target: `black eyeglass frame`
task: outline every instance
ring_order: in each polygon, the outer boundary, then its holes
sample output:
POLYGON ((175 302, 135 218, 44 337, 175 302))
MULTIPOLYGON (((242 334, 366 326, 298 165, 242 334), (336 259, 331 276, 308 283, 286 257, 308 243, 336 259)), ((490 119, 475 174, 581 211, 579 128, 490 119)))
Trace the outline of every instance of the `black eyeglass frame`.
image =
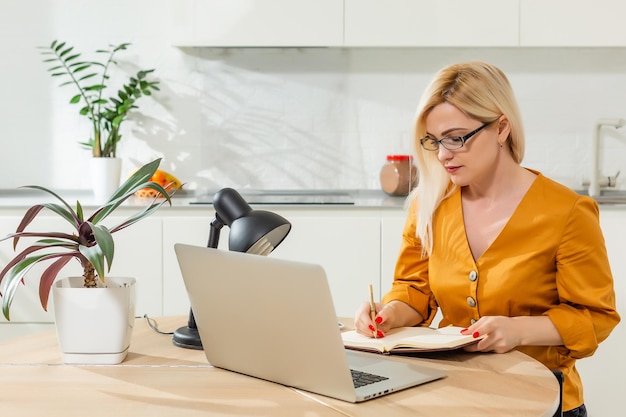
POLYGON ((420 143, 423 149, 430 151, 438 151, 440 146, 442 146, 448 150, 456 150, 460 149, 474 136, 482 130, 499 119, 495 119, 495 120, 485 123, 476 129, 470 132, 463 136, 447 136, 441 139, 437 139, 429 137, 425 137, 420 139, 420 143), (449 139, 460 140, 460 146, 451 148, 445 144, 444 140, 451 140, 449 139), (425 143, 428 141, 437 144, 436 148, 432 149, 425 146, 425 143))

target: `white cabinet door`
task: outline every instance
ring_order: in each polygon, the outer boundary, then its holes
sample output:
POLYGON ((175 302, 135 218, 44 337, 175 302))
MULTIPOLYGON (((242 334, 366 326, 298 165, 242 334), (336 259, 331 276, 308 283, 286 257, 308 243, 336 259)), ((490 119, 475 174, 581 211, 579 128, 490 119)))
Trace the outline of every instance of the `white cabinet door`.
POLYGON ((380 296, 378 289, 380 280, 380 221, 378 213, 356 210, 320 211, 305 216, 299 213, 289 212, 278 212, 292 223, 292 230, 285 240, 270 256, 311 263, 320 264, 326 272, 337 316, 353 317, 355 312, 362 302, 367 300, 369 295, 368 288, 369 284, 374 284, 376 298, 380 296))
POLYGON ((424 46, 517 46, 519 42, 519 0, 477 0, 473 1, 459 0, 389 0, 385 1, 375 0, 345 0, 345 46, 401 47, 424 46))
POLYGON ((402 234, 406 220, 406 213, 403 209, 391 212, 384 213, 381 220, 381 293, 384 294, 390 290, 393 282, 395 268, 401 246, 402 234))
MULTIPOLYGON (((176 216, 163 218, 163 287, 164 291, 163 304, 163 315, 186 315, 189 311, 190 305, 174 249, 174 243, 181 243, 200 246, 207 246, 209 233, 210 223, 213 218, 211 212, 213 207, 210 207, 206 216, 176 216)), ((227 249, 226 227, 224 227, 219 246, 222 249, 227 249)))
MULTIPOLYGON (((162 274, 161 258, 162 248, 161 219, 152 216, 114 234, 116 249, 112 267, 109 276, 129 276, 137 278, 137 314, 162 315, 162 274)), ((40 322, 45 323, 54 321, 52 306, 54 301, 51 296, 47 312, 43 311, 40 303, 38 290, 39 284, 39 277, 49 263, 34 266, 26 278, 24 287, 18 288, 11 309, 11 323, 40 322)), ((57 231, 62 230, 72 234, 72 228, 65 220, 55 217, 39 215, 27 230, 40 231, 57 231)), ((12 241, 0 242, 0 267, 4 267, 16 254, 12 248, 12 241)), ((0 217, 0 230, 8 232, 15 230, 22 217, 0 217)), ((82 276, 82 269, 77 261, 71 261, 59 274, 59 278, 66 276, 82 276)), ((109 217, 103 224, 108 226, 118 224, 126 217, 109 217)), ((21 239, 17 250, 22 249, 32 244, 34 240, 21 239)), ((0 322, 5 321, 4 317, 0 314, 0 322)))
POLYGON ((623 375, 626 375, 626 363, 624 359, 624 346, 626 346, 626 293, 626 209, 601 208, 601 222, 615 285, 617 308, 622 317, 622 321, 605 342, 601 344, 593 356, 578 361, 577 365, 583 381, 585 401, 591 417, 596 417, 614 415, 616 410, 620 409, 624 395, 623 382, 623 375))
MULTIPOLYGON (((338 315, 351 317, 362 301, 368 298, 368 286, 371 282, 378 289, 380 277, 379 247, 380 235, 380 221, 377 213, 367 214, 362 211, 332 210, 288 210, 271 210, 284 217, 292 223, 292 228, 288 236, 269 256, 279 258, 319 264, 325 269, 338 315)), ((163 220, 164 253, 163 257, 164 279, 164 315, 185 314, 189 308, 188 299, 173 247, 178 242, 206 246, 209 232, 209 218, 189 217, 168 217, 163 220)), ((226 225, 221 232, 219 247, 227 250, 229 229, 226 225)))
MULTIPOLYGON (((136 295, 137 293, 136 316, 146 315, 155 316, 163 314, 162 301, 163 296, 162 251, 162 221, 157 215, 142 220, 135 224, 114 234, 115 246, 115 257, 109 276, 126 276, 135 277, 137 281, 136 295)), ((112 217, 105 220, 105 224, 117 224, 126 217, 112 217)))
POLYGON ((626 46, 626 27, 624 20, 626 13, 626 2, 619 0, 601 0, 578 2, 574 3, 568 0, 521 0, 520 5, 520 46, 566 46, 597 47, 626 46))
POLYGON ((251 47, 341 46, 343 42, 343 0, 179 0, 172 2, 172 16, 171 37, 173 45, 182 46, 251 47))

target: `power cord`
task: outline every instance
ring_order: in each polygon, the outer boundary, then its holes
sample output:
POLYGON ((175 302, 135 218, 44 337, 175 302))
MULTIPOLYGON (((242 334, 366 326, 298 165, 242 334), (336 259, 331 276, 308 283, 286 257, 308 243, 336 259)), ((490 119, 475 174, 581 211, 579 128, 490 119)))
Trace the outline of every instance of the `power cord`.
POLYGON ((158 328, 158 324, 155 319, 151 318, 146 314, 144 314, 143 317, 146 321, 149 327, 156 332, 160 334, 169 335, 175 334, 174 333, 174 331, 167 332, 163 331, 162 331, 158 328))

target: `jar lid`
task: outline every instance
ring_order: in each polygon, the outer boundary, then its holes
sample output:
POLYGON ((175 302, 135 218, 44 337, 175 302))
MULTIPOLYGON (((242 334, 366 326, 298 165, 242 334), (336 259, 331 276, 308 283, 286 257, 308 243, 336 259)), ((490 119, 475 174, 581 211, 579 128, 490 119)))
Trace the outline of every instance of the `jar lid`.
POLYGON ((412 156, 410 155, 387 155, 386 160, 389 161, 407 161, 412 160, 412 156))

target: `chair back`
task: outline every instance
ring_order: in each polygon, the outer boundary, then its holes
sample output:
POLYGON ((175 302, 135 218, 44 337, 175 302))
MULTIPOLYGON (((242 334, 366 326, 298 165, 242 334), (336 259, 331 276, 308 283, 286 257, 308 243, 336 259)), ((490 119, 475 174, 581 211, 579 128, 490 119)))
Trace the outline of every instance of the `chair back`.
POLYGON ((563 388, 564 376, 562 372, 563 371, 556 369, 558 370, 552 370, 553 373, 557 379, 559 383, 560 389, 559 405, 554 415, 554 417, 562 417, 563 415, 562 405, 563 397, 563 388))

